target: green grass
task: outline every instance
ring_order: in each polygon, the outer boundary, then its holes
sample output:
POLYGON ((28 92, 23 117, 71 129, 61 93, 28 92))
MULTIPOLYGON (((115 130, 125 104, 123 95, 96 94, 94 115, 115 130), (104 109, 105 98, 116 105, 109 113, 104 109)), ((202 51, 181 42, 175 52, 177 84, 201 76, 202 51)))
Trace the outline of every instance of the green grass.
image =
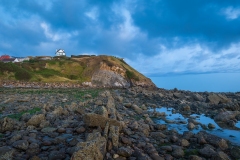
POLYGON ((139 77, 135 75, 135 73, 131 71, 127 70, 126 72, 126 76, 130 79, 135 79, 133 80, 139 81, 139 77))
POLYGON ((37 112, 41 110, 42 109, 35 107, 37 108, 30 109, 32 110, 25 111, 18 113, 6 116, 13 119, 20 120, 21 116, 26 113, 32 114, 31 115, 36 113, 37 112))
POLYGON ((57 71, 52 69, 41 69, 43 70, 35 71, 38 75, 39 74, 44 77, 47 78, 57 75, 61 75, 60 72, 57 71))
POLYGON ((0 138, 3 138, 4 136, 4 134, 0 133, 0 138))
POLYGON ((75 98, 81 101, 83 101, 89 99, 96 98, 101 90, 99 89, 97 90, 88 90, 78 91, 73 93, 75 98), (88 94, 91 95, 91 98, 89 98, 83 97, 88 94))

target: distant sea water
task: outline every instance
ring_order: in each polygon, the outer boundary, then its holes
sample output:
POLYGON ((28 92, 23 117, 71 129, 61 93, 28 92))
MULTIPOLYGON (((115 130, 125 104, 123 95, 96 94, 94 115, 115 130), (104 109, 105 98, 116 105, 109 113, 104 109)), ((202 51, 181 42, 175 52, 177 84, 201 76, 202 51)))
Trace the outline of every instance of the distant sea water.
POLYGON ((173 75, 157 77, 149 77, 157 86, 158 88, 171 89, 178 88, 176 89, 183 90, 187 90, 195 92, 202 92, 206 91, 211 92, 240 92, 240 73, 212 73, 210 74, 197 74, 177 75, 173 75))

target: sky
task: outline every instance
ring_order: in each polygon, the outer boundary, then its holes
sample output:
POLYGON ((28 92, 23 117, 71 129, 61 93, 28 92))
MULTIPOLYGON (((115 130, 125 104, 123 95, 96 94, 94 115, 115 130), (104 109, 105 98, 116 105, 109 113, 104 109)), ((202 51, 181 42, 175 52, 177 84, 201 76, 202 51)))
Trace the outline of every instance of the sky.
POLYGON ((214 73, 240 73, 240 0, 136 0, 47 0, 0 0, 0 55, 4 54, 8 54, 12 56, 41 56, 45 55, 54 56, 56 49, 64 49, 68 56, 82 54, 111 55, 121 57, 132 66, 139 71, 147 76, 154 77, 171 74, 191 74, 214 73))

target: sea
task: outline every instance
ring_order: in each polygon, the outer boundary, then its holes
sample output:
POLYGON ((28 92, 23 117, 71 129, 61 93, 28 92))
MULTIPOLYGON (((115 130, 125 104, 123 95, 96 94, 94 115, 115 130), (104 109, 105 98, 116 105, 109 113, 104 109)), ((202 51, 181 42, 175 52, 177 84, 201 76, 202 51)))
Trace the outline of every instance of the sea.
POLYGON ((206 92, 204 91, 211 92, 240 92, 240 73, 211 73, 207 74, 195 74, 175 75, 167 75, 156 77, 149 77, 155 84, 158 88, 162 88, 170 90, 171 89, 177 88, 179 90, 186 90, 194 92, 206 92))

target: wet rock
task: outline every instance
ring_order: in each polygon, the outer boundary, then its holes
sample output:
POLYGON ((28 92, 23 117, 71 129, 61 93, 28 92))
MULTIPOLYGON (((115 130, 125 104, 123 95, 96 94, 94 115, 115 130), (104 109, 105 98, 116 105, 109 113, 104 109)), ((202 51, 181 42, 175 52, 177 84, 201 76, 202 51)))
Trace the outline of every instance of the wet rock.
POLYGON ((54 132, 58 129, 57 128, 51 127, 48 127, 44 128, 40 131, 44 133, 49 133, 54 132))
POLYGON ((6 117, 0 120, 0 132, 2 133, 6 131, 10 131, 14 130, 16 122, 16 121, 10 118, 6 117))
POLYGON ((173 93, 173 97, 176 98, 181 99, 185 97, 186 96, 182 93, 173 93))
POLYGON ((129 129, 130 128, 133 130, 137 130, 139 126, 138 122, 136 121, 135 121, 129 125, 129 129))
POLYGON ((164 124, 158 124, 153 127, 158 130, 163 130, 167 129, 167 126, 164 124))
POLYGON ((130 139, 129 138, 121 137, 121 139, 122 143, 130 145, 132 143, 130 139))
POLYGON ((36 115, 32 116, 30 120, 28 120, 27 125, 30 126, 30 125, 38 127, 39 126, 41 122, 45 120, 45 115, 43 114, 38 114, 40 115, 36 115))
POLYGON ((184 105, 182 108, 183 111, 191 111, 191 107, 187 105, 184 105))
POLYGON ((168 137, 167 136, 161 132, 152 132, 151 131, 150 136, 154 138, 160 138, 158 137, 164 138, 168 137))
POLYGON ((218 147, 223 150, 226 150, 228 147, 227 141, 223 139, 216 136, 210 134, 206 132, 200 132, 198 133, 203 134, 203 136, 207 142, 216 147, 218 147))
POLYGON ((125 157, 130 157, 132 154, 132 150, 130 148, 124 147, 120 147, 117 152, 118 154, 119 155, 125 157))
POLYGON ((227 122, 228 126, 233 127, 235 127, 236 124, 235 121, 231 120, 227 122))
POLYGON ((132 104, 132 107, 137 114, 142 114, 143 110, 141 108, 134 104, 133 106, 132 104))
POLYGON ((208 126, 209 129, 214 129, 215 127, 215 125, 211 123, 209 123, 208 126))
POLYGON ((211 104, 215 104, 216 105, 220 103, 228 103, 230 100, 226 97, 220 94, 212 94, 208 96, 207 97, 206 102, 210 103, 211 104))
POLYGON ((173 142, 177 142, 178 141, 178 137, 174 135, 172 136, 171 137, 171 141, 173 142))
POLYGON ((17 133, 17 134, 12 136, 12 137, 9 141, 10 145, 11 144, 16 141, 20 140, 22 137, 22 135, 17 133))
POLYGON ((124 103, 123 105, 128 108, 129 108, 133 105, 130 103, 124 103))
POLYGON ((187 141, 189 140, 183 139, 181 141, 181 146, 186 147, 190 145, 191 144, 187 141))
POLYGON ((87 141, 85 142, 80 142, 76 145, 76 149, 77 151, 72 155, 71 160, 80 160, 78 159, 85 160, 93 159, 96 160, 101 160, 103 159, 106 152, 106 140, 104 136, 103 138, 99 132, 95 132, 97 133, 90 133, 87 138, 87 141))
POLYGON ((59 133, 65 133, 66 131, 66 129, 64 128, 58 128, 57 131, 59 133))
POLYGON ((204 160, 202 158, 196 155, 190 155, 189 158, 189 160, 204 160))
POLYGON ((215 122, 216 121, 227 122, 233 119, 236 119, 234 118, 238 115, 240 115, 240 112, 238 111, 228 111, 224 112, 221 112, 217 115, 214 117, 215 122))
POLYGON ((107 109, 103 106, 99 106, 95 109, 94 113, 101 115, 106 118, 108 118, 108 113, 107 109))
POLYGON ((203 101, 204 100, 202 96, 197 93, 192 93, 191 96, 195 101, 203 101))
POLYGON ((169 152, 173 151, 172 150, 172 147, 170 146, 161 146, 160 148, 163 150, 165 150, 169 152))
POLYGON ((51 151, 48 158, 50 160, 61 160, 65 159, 66 156, 65 153, 64 153, 60 151, 51 151))
POLYGON ((28 148, 26 152, 28 155, 35 155, 39 153, 40 152, 39 145, 38 143, 31 143, 28 148))
POLYGON ((189 124, 188 122, 187 128, 191 130, 195 128, 195 125, 194 124, 190 122, 189 124))
POLYGON ((100 126, 100 127, 104 128, 107 122, 111 125, 120 126, 121 126, 120 122, 116 120, 108 118, 106 118, 100 115, 93 113, 87 113, 89 114, 85 114, 83 118, 84 122, 87 126, 92 126, 92 127, 96 126, 100 126))
POLYGON ((217 154, 213 155, 212 158, 212 159, 223 160, 231 160, 229 156, 225 153, 221 151, 218 151, 217 154))
POLYGON ((212 147, 206 146, 204 148, 199 150, 199 153, 206 158, 210 158, 215 155, 216 155, 216 151, 215 153, 214 149, 210 148, 212 147))
POLYGON ((81 133, 85 132, 86 129, 82 126, 76 129, 76 131, 77 133, 81 133))
POLYGON ((17 141, 13 143, 13 147, 19 149, 23 150, 27 150, 29 146, 29 144, 27 140, 21 140, 17 141))
POLYGON ((240 148, 235 146, 233 146, 232 148, 231 146, 230 152, 232 156, 236 159, 240 159, 240 148))
POLYGON ((194 134, 190 131, 184 131, 183 134, 183 138, 187 140, 188 140, 193 137, 194 134))
POLYGON ((14 149, 8 146, 2 146, 4 147, 0 147, 0 159, 3 160, 11 160, 13 157, 14 149))
POLYGON ((179 147, 178 147, 174 149, 172 153, 172 156, 178 158, 180 158, 184 156, 184 151, 179 147))

